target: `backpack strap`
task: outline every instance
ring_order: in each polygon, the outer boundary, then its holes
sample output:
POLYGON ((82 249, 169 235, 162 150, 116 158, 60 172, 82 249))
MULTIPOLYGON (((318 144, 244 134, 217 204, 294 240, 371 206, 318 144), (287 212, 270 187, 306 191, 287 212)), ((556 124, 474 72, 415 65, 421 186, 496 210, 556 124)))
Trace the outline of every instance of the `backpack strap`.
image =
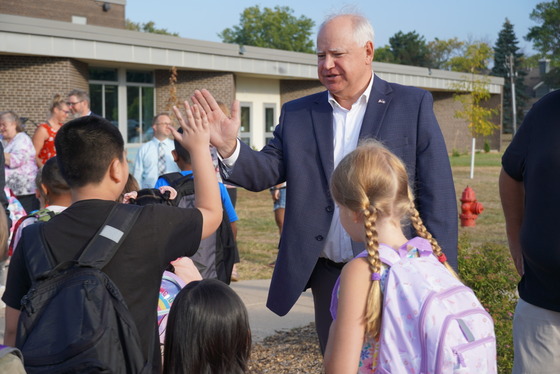
POLYGON ((423 238, 419 237, 415 237, 404 244, 396 251, 392 248, 380 243, 379 248, 379 256, 382 262, 390 266, 404 258, 405 258, 408 253, 408 247, 410 246, 418 249, 419 257, 424 257, 433 254, 433 249, 429 241, 423 238))
POLYGON ((44 276, 54 268, 55 261, 50 250, 48 250, 48 246, 45 242, 43 231, 44 222, 37 222, 26 227, 23 231, 27 233, 26 238, 32 238, 31 242, 26 244, 26 246, 19 249, 27 251, 24 255, 26 265, 31 279, 36 280, 44 276))
MULTIPOLYGON (((100 269, 111 260, 119 246, 125 239, 140 213, 141 207, 135 205, 123 204, 116 204, 111 211, 105 222, 84 249, 78 260, 79 263, 86 266, 91 266, 100 269)), ((25 228, 25 232, 28 232, 27 238, 35 238, 26 247, 25 259, 30 277, 34 280, 40 279, 48 274, 56 265, 56 261, 44 237, 43 226, 46 222, 38 222, 25 228)))
POLYGON ((170 281, 174 283, 182 289, 186 286, 186 284, 184 280, 174 273, 166 270, 163 274, 162 279, 162 280, 166 280, 170 281))
POLYGON ((12 257, 15 246, 15 240, 16 234, 20 227, 23 222, 29 218, 36 218, 36 221, 40 221, 45 222, 49 220, 56 215, 56 213, 47 208, 43 208, 45 209, 37 210, 18 219, 13 228, 13 232, 12 237, 9 243, 8 251, 8 255, 12 257))
POLYGON ((105 222, 97 233, 90 241, 78 259, 80 265, 90 266, 101 269, 112 259, 118 249, 129 233, 137 219, 141 210, 140 206, 125 204, 115 204, 105 222))

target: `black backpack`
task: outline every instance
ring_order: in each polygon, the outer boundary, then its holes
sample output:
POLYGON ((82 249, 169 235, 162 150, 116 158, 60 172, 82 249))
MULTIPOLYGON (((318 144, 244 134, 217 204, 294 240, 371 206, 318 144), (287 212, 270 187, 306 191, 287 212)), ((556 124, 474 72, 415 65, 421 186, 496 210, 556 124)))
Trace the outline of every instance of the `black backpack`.
POLYGON ((23 298, 15 345, 23 352, 25 367, 28 373, 151 373, 151 361, 144 358, 137 329, 124 300, 118 289, 108 276, 100 270, 110 261, 136 221, 141 208, 133 205, 116 204, 105 222, 77 259, 61 263, 54 267, 55 261, 43 234, 43 223, 36 223, 26 228, 26 238, 36 238, 30 245, 20 248, 25 251, 26 265, 33 282, 31 289, 23 298))
MULTIPOLYGON (((236 243, 227 212, 223 208, 223 215, 221 223, 216 232, 209 237, 201 241, 199 249, 191 258, 197 267, 204 279, 217 279, 227 284, 231 283, 231 273, 235 261, 236 243)), ((194 208, 194 197, 195 193, 193 176, 192 174, 184 176, 178 172, 161 175, 177 192, 177 197, 172 201, 173 205, 183 208, 194 208)))

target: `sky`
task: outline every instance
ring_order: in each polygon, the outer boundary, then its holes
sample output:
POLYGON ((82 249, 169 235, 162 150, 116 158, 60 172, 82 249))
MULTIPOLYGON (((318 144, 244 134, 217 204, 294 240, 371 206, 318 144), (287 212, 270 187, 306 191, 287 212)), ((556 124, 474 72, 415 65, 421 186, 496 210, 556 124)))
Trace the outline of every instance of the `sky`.
POLYGON ((520 51, 528 55, 535 53, 530 42, 526 41, 525 37, 530 27, 538 25, 528 17, 536 5, 545 0, 385 0, 365 0, 348 3, 330 0, 317 1, 305 0, 208 0, 204 1, 178 0, 127 0, 126 16, 130 21, 144 23, 153 20, 158 28, 164 28, 171 32, 177 32, 181 37, 208 41, 221 42, 217 34, 227 28, 239 25, 240 15, 245 8, 257 5, 262 9, 266 7, 273 8, 277 5, 290 7, 296 17, 305 16, 315 21, 313 32, 314 41, 318 27, 327 15, 338 12, 345 6, 350 6, 364 14, 371 22, 375 31, 375 46, 384 46, 389 44, 389 38, 400 31, 405 33, 415 31, 429 42, 436 38, 443 40, 455 37, 462 41, 485 41, 493 47, 507 17, 513 25, 520 51))

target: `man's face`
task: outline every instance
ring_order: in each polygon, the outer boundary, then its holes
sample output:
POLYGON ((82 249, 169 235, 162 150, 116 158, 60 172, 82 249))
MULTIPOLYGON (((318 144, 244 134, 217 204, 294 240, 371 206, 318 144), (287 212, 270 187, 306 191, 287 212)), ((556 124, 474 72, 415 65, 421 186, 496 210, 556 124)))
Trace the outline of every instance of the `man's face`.
POLYGON ((68 97, 67 105, 69 106, 71 112, 77 117, 83 116, 87 114, 86 110, 88 109, 87 104, 87 102, 83 100, 79 100, 77 97, 72 95, 68 97))
POLYGON ((168 126, 173 124, 169 116, 165 115, 160 115, 157 119, 155 123, 153 125, 154 135, 157 139, 161 140, 171 135, 171 131, 168 126))
POLYGON ((354 40, 351 18, 342 16, 330 21, 319 33, 317 41, 318 75, 320 81, 337 99, 348 100, 362 93, 371 79, 371 63, 373 59, 373 46, 371 42, 359 46, 354 40))

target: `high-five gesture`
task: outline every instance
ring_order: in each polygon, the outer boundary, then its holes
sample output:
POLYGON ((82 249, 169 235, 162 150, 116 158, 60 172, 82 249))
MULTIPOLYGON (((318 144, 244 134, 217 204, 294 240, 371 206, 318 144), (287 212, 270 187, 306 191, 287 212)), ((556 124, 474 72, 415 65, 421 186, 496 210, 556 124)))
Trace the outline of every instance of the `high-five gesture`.
POLYGON ((217 179, 209 149, 210 129, 207 117, 204 111, 196 104, 191 107, 186 101, 184 102, 185 118, 177 107, 172 108, 179 122, 182 133, 169 126, 176 141, 180 143, 190 154, 196 192, 195 197, 195 206, 199 209, 203 216, 202 238, 205 238, 215 232, 222 218, 222 207, 217 179))
POLYGON ((216 147, 221 156, 226 158, 232 155, 236 147, 238 134, 240 126, 240 110, 238 101, 234 101, 231 110, 231 119, 223 112, 214 98, 207 89, 200 90, 196 90, 192 98, 193 103, 198 104, 204 110, 211 128, 211 136, 210 141, 212 145, 216 147))
POLYGON ((178 120, 182 133, 181 133, 171 126, 169 128, 173 136, 183 147, 189 151, 197 147, 207 150, 210 140, 210 128, 206 114, 198 105, 190 106, 186 100, 184 104, 186 119, 183 116, 180 110, 174 105, 173 110, 178 120))

